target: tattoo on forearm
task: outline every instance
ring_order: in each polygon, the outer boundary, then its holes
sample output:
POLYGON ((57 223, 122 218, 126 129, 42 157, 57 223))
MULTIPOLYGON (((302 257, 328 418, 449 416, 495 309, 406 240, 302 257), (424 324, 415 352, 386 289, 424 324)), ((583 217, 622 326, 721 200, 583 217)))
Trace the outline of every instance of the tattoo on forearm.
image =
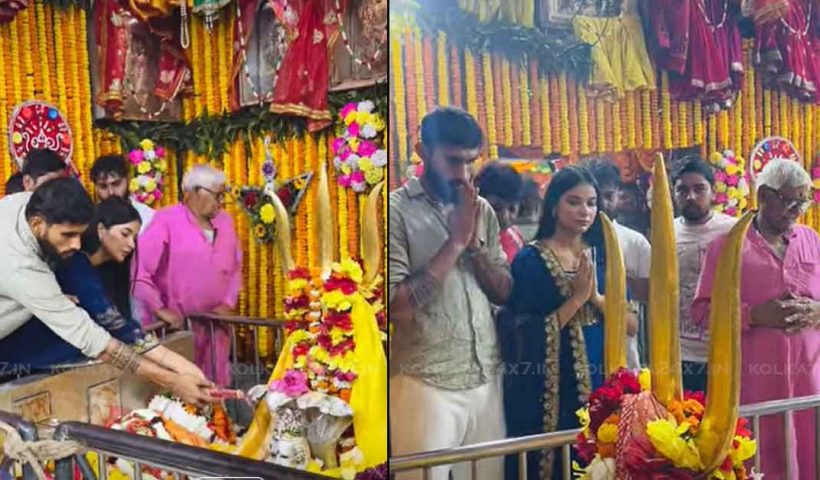
POLYGON ((413 308, 418 308, 428 304, 440 289, 440 285, 432 275, 425 271, 410 277, 405 281, 405 285, 408 290, 409 300, 413 308))
POLYGON ((111 355, 113 365, 119 369, 131 373, 135 373, 138 369, 142 361, 142 357, 134 350, 127 345, 122 343, 118 343, 111 355))

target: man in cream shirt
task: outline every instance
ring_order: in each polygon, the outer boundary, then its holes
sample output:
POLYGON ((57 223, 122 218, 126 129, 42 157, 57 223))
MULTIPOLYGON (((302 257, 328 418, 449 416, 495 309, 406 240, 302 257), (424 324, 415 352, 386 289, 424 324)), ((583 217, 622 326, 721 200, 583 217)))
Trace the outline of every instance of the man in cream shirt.
POLYGON ((0 274, 0 338, 4 338, 35 316, 62 338, 89 357, 111 362, 120 369, 145 377, 163 387, 173 391, 185 401, 202 403, 212 400, 209 389, 213 386, 205 379, 176 373, 142 357, 129 347, 113 338, 106 330, 95 323, 86 312, 78 307, 62 293, 52 269, 56 264, 80 251, 80 239, 93 214, 93 203, 79 182, 70 178, 58 178, 47 182, 34 191, 15 194, 0 200, 0 274))

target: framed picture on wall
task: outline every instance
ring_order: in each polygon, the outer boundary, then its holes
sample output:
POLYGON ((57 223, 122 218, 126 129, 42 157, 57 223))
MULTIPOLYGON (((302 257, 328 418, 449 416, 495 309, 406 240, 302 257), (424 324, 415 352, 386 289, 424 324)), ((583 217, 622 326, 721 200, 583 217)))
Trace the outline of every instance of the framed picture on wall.
POLYGON ((537 0, 538 14, 538 18, 541 25, 554 24, 569 24, 574 16, 610 17, 620 15, 622 7, 623 0, 537 0))

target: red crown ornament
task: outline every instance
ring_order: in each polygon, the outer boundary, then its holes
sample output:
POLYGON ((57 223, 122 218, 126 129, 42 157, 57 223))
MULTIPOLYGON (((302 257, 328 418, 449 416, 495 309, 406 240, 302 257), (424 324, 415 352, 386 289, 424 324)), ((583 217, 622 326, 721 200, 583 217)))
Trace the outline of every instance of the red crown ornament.
POLYGON ((55 106, 41 101, 27 101, 15 107, 9 122, 9 142, 11 154, 20 169, 29 152, 36 149, 47 149, 56 152, 72 170, 71 157, 73 150, 73 141, 70 127, 64 117, 55 106))
POLYGON ((782 137, 772 136, 762 140, 753 148, 749 160, 748 167, 753 180, 770 160, 782 159, 795 161, 802 164, 801 158, 792 142, 782 137))

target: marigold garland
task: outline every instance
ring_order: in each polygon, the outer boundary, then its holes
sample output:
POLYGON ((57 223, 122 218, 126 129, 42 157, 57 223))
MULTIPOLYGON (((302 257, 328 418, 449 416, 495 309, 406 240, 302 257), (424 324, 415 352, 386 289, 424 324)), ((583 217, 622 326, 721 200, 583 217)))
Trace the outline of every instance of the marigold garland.
POLYGON ((359 204, 356 198, 365 198, 362 196, 356 195, 351 189, 346 192, 347 196, 347 204, 349 209, 347 217, 348 221, 347 230, 348 228, 348 250, 351 258, 357 258, 359 253, 359 239, 358 235, 359 217, 359 204))
POLYGON ((587 102, 587 90, 583 87, 578 90, 578 112, 580 151, 580 156, 588 155, 590 151, 589 114, 587 102))
POLYGON ((718 150, 718 140, 717 115, 713 114, 709 114, 707 118, 708 124, 708 132, 707 139, 708 147, 709 151, 714 151, 718 150))
POLYGON ((655 93, 647 90, 641 90, 641 109, 642 125, 641 134, 644 140, 643 145, 645 149, 649 149, 653 148, 653 129, 652 131, 653 121, 652 98, 655 93))
MULTIPOLYGON (((421 41, 422 63, 425 76, 430 76, 431 78, 434 74, 434 56, 431 36, 424 35, 426 36, 420 36, 421 41)), ((433 110, 436 104, 436 94, 434 84, 433 82, 426 82, 422 81, 422 85, 426 104, 426 111, 429 112, 433 110)))
POLYGON ((337 211, 339 227, 339 252, 341 258, 349 258, 349 233, 345 227, 348 225, 348 202, 347 189, 337 188, 337 211))
POLYGON ((462 94, 462 76, 464 75, 461 68, 459 50, 455 44, 451 44, 449 49, 450 59, 450 71, 452 86, 452 97, 454 105, 463 105, 462 94))
POLYGON ((604 147, 597 140, 598 136, 597 117, 597 107, 596 109, 597 102, 594 97, 589 97, 587 103, 587 108, 588 112, 587 117, 587 125, 589 132, 589 136, 590 150, 593 152, 604 153, 602 149, 604 147))
POLYGON ((552 101, 550 98, 550 88, 551 80, 541 77, 539 80, 539 84, 541 104, 540 108, 541 118, 542 144, 542 152, 547 155, 553 152, 553 134, 551 124, 552 101))
POLYGON ((39 72, 42 77, 40 80, 40 85, 42 97, 48 102, 53 102, 51 86, 51 73, 48 51, 47 33, 44 6, 42 2, 38 1, 34 3, 34 11, 36 27, 35 29, 37 42, 36 42, 38 53, 39 72))
MULTIPOLYGON (((523 104, 526 98, 526 94, 522 92, 522 74, 523 70, 517 63, 510 66, 511 81, 512 123, 513 143, 511 144, 518 146, 523 144, 524 128, 523 104)), ((523 77, 524 82, 526 82, 526 77, 523 77)))
MULTIPOLYGON (((12 99, 11 104, 15 105, 24 100, 21 82, 21 78, 25 75, 23 71, 23 67, 20 62, 20 42, 17 30, 15 27, 16 22, 7 26, 10 36, 6 44, 10 47, 12 73, 14 78, 12 78, 12 91, 11 89, 12 99)), ((67 113, 61 106, 61 112, 67 113)))
POLYGON ((512 129, 510 93, 509 65, 505 60, 500 57, 493 57, 494 88, 498 98, 500 115, 496 115, 497 126, 502 136, 499 140, 499 143, 508 146, 512 145, 512 129), (507 68, 505 71, 505 64, 507 68))
POLYGON ((436 58, 437 67, 438 91, 437 104, 446 106, 450 104, 450 83, 447 65, 447 52, 446 45, 447 41, 445 32, 439 32, 437 36, 437 53, 436 58))
MULTIPOLYGON (((35 93, 34 68, 34 64, 32 56, 31 31, 30 23, 32 12, 32 8, 25 8, 18 13, 18 17, 12 23, 12 28, 16 27, 18 39, 21 43, 22 51, 22 65, 24 69, 24 78, 23 93, 26 99, 34 98, 35 93)), ((74 15, 76 9, 70 9, 72 16, 74 15)), ((76 28, 76 25, 71 26, 76 28)))
POLYGON ((681 148, 685 148, 691 146, 691 141, 689 135, 689 115, 688 110, 689 106, 689 102, 675 102, 677 105, 677 113, 678 115, 676 120, 678 124, 678 142, 681 148))
POLYGON ((231 54, 228 48, 230 44, 223 39, 233 38, 233 27, 235 24, 234 18, 236 14, 233 10, 225 21, 219 23, 217 41, 217 53, 219 64, 219 93, 220 97, 221 111, 226 111, 230 109, 229 102, 230 77, 231 63, 231 54))
POLYGON ((528 81, 530 117, 532 123, 530 129, 532 133, 530 145, 543 145, 543 135, 541 121, 541 104, 540 97, 541 93, 540 82, 538 71, 537 59, 532 59, 528 62, 529 68, 529 77, 528 81))
POLYGON ((559 152, 562 148, 562 142, 561 127, 562 123, 561 116, 561 95, 559 87, 558 75, 549 75, 549 90, 550 112, 550 125, 556 126, 550 130, 551 134, 551 143, 553 152, 559 152))
MULTIPOLYGON (((397 121, 393 123, 395 127, 398 140, 398 144, 395 150, 395 160, 397 164, 402 165, 408 155, 409 150, 408 139, 407 124, 403 119, 408 118, 406 105, 405 76, 404 65, 402 59, 402 50, 397 38, 390 38, 390 52, 391 60, 392 80, 391 85, 393 89, 392 101, 392 105, 397 121)), ((469 97, 469 80, 468 82, 468 99, 469 97)))
MULTIPOLYGON (((791 122, 791 138, 793 138, 795 143, 801 148, 803 143, 802 141, 801 122, 802 117, 800 116, 801 111, 800 107, 801 103, 797 99, 791 98, 790 101, 791 108, 790 112, 791 122)), ((805 157, 805 150, 802 151, 805 157)))
POLYGON ((736 152, 743 152, 743 130, 742 115, 745 104, 741 93, 737 98, 736 103, 731 111, 732 119, 732 130, 734 138, 731 147, 736 152))
MULTIPOLYGON (((25 24, 26 43, 31 47, 26 50, 26 61, 31 63, 31 86, 32 98, 45 98, 43 95, 43 83, 44 77, 42 72, 47 63, 41 63, 40 58, 39 43, 38 39, 39 35, 39 29, 37 24, 36 3, 25 10, 26 15, 20 17, 18 21, 27 23, 25 24), (34 55, 38 56, 35 59, 34 55)), ((80 64, 84 66, 89 64, 81 61, 80 64)))
POLYGON ((771 90, 767 88, 761 88, 762 92, 762 98, 763 104, 762 108, 763 114, 763 136, 767 137, 772 135, 773 120, 772 109, 773 109, 772 94, 771 90))
POLYGON ((577 105, 578 93, 578 86, 575 79, 568 79, 567 84, 567 94, 568 100, 567 105, 568 111, 567 124, 569 132, 570 152, 577 152, 579 148, 579 144, 578 109, 577 105))
POLYGON ((559 98, 560 130, 560 142, 561 148, 560 153, 563 155, 569 155, 571 152, 569 114, 567 87, 567 75, 563 72, 558 75, 559 98))
POLYGON ((595 106, 596 128, 595 126, 597 151, 602 153, 608 151, 608 148, 606 140, 606 120, 605 101, 599 98, 595 98, 595 106))
POLYGON ((467 109, 479 122, 482 126, 482 130, 486 132, 486 119, 479 110, 477 86, 476 81, 476 70, 475 59, 472 53, 467 49, 464 54, 465 68, 466 100, 466 105, 467 109))
POLYGON ((612 117, 613 125, 612 129, 613 135, 613 139, 612 148, 614 152, 619 152, 623 150, 622 116, 621 105, 618 101, 612 104, 612 117))
POLYGON ((786 92, 779 92, 778 105, 779 116, 778 135, 788 138, 792 138, 790 115, 790 108, 791 98, 786 92))
POLYGON ((487 126, 486 134, 488 138, 490 157, 494 159, 498 158, 498 146, 497 132, 498 132, 495 113, 495 93, 492 62, 492 58, 488 51, 482 52, 482 64, 484 95, 484 106, 486 110, 487 126))
POLYGON ((418 113, 417 121, 420 122, 424 117, 428 111, 426 101, 426 97, 424 77, 424 64, 422 48, 422 43, 420 38, 421 34, 418 28, 414 28, 414 35, 409 39, 412 43, 412 52, 414 56, 414 74, 417 115, 418 113))

